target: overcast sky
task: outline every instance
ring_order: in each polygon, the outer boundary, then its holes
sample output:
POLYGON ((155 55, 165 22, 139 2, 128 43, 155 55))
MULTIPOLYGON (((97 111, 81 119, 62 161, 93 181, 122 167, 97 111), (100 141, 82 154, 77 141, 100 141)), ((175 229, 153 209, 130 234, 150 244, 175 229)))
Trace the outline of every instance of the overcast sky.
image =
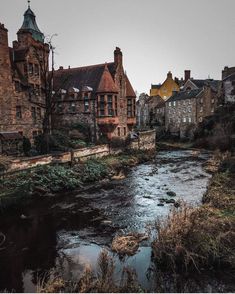
MULTIPOLYGON (((235 0, 31 0, 31 8, 37 16, 37 23, 42 32, 46 35, 59 34, 53 40, 56 47, 56 68, 61 65, 74 67, 99 63, 109 62, 113 60, 113 51, 117 45, 123 52, 125 68, 135 90, 148 93, 151 83, 162 83, 168 71, 172 71, 173 75, 179 77, 183 76, 184 69, 191 69, 193 78, 221 78, 221 71, 225 65, 235 66, 235 0)), ((23 21, 23 14, 27 7, 27 0, 0 0, 0 22, 5 24, 9 31, 9 44, 16 38, 16 33, 23 21)))

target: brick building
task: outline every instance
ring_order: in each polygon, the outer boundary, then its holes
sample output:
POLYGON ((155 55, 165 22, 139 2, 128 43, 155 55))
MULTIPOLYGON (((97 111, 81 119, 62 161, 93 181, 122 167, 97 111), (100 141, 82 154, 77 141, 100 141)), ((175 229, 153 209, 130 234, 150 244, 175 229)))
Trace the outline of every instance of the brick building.
POLYGON ((121 50, 117 47, 114 52, 114 61, 109 63, 95 65, 75 68, 64 69, 61 66, 54 74, 54 79, 55 93, 60 92, 56 99, 56 105, 52 120, 54 128, 67 127, 71 129, 78 123, 83 123, 89 125, 93 140, 103 136, 111 139, 115 137, 124 138, 132 131, 136 123, 136 95, 128 78, 124 71, 123 64, 123 56, 121 50))
POLYGON ((24 15, 24 20, 22 26, 17 33, 17 41, 13 41, 13 46, 9 48, 8 41, 8 32, 4 25, 0 23, 0 132, 18 132, 31 139, 42 131, 42 123, 45 101, 43 93, 43 84, 41 74, 39 56, 47 61, 49 52, 48 45, 44 43, 44 36, 39 29, 36 22, 35 15, 29 6, 24 15))

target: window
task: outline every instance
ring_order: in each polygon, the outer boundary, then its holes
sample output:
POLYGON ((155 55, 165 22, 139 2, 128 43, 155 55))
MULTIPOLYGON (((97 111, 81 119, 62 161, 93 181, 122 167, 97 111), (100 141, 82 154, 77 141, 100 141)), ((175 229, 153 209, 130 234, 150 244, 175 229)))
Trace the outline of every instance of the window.
POLYGON ((34 74, 37 76, 39 76, 39 65, 37 64, 35 64, 34 69, 34 74))
POLYGON ((124 136, 126 136, 126 127, 124 127, 124 136))
POLYGON ((120 133, 120 127, 118 127, 118 136, 122 135, 120 133))
POLYGON ((118 114, 118 107, 117 100, 117 96, 115 96, 115 110, 114 108, 115 116, 119 115, 118 114))
POLYGON ((169 107, 171 107, 171 102, 168 103, 169 107))
POLYGON ((18 119, 22 119, 22 111, 21 106, 16 106, 16 118, 18 119))
POLYGON ((199 111, 202 112, 203 112, 203 107, 201 106, 199 111))
POLYGON ((62 104, 60 102, 57 106, 57 109, 60 114, 62 111, 62 104))
POLYGON ((211 112, 214 113, 214 107, 212 107, 211 112))
POLYGON ((100 116, 104 116, 105 114, 105 104, 104 95, 101 95, 100 98, 100 116))
POLYGON ((113 116, 113 104, 112 106, 113 102, 113 98, 112 95, 108 95, 108 114, 109 116, 113 116))
POLYGON ((89 112, 90 108, 89 110, 90 107, 89 106, 89 99, 88 94, 85 94, 84 97, 84 112, 89 112))
POLYGON ((183 122, 186 123, 186 117, 183 117, 183 122))
POLYGON ((31 108, 31 113, 33 121, 34 122, 36 122, 36 108, 34 107, 31 108))
POLYGON ((19 81, 15 81, 15 90, 18 92, 22 91, 21 90, 21 85, 19 81))
POLYGON ((174 106, 176 106, 176 102, 174 100, 173 105, 174 106))
POLYGON ((40 119, 42 118, 41 108, 39 107, 37 107, 37 118, 40 119))
POLYGON ((127 117, 132 117, 133 116, 132 107, 132 99, 130 98, 128 98, 127 103, 127 117))
POLYGON ((35 89, 34 92, 35 90, 35 95, 38 95, 36 96, 40 95, 40 85, 35 85, 35 89))
POLYGON ((200 103, 203 103, 203 98, 201 98, 200 101, 200 103))
POLYGON ((76 106, 74 102, 70 102, 69 107, 70 112, 75 112, 76 110, 76 106))
POLYGON ((188 120, 189 123, 193 122, 192 121, 191 117, 189 117, 188 120))
POLYGON ((28 67, 28 71, 30 75, 33 75, 33 64, 31 63, 29 63, 28 67))

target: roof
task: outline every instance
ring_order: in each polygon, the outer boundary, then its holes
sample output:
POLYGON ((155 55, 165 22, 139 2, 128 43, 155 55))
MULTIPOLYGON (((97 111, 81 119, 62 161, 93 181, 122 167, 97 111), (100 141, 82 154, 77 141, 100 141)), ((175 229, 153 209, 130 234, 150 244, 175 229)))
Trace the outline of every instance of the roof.
POLYGON ((98 93, 118 93, 118 90, 110 73, 108 69, 108 67, 106 63, 100 80, 99 85, 96 91, 98 93))
POLYGON ((5 140, 22 140, 23 138, 21 134, 17 132, 0 132, 0 139, 5 140))
POLYGON ((157 104, 155 108, 158 108, 156 109, 161 108, 165 107, 165 100, 163 99, 161 99, 158 104, 157 104))
POLYGON ((195 90, 185 91, 181 91, 176 93, 167 100, 167 102, 182 100, 184 100, 194 98, 203 90, 201 89, 193 89, 195 90))
POLYGON ((127 76, 128 75, 125 75, 126 81, 126 97, 129 97, 136 98, 136 94, 127 76))
POLYGON ((29 6, 27 10, 24 14, 24 20, 22 25, 20 29, 20 31, 26 31, 31 33, 33 38, 37 41, 44 42, 44 36, 43 34, 38 27, 36 21, 36 17, 34 13, 33 12, 29 6))
POLYGON ((211 86, 214 90, 218 90, 220 82, 221 82, 220 80, 206 79, 190 79, 191 82, 195 84, 198 88, 204 88, 202 87, 207 85, 211 86))
POLYGON ((71 87, 74 87, 82 91, 82 88, 86 86, 90 87, 96 92, 98 88, 106 65, 113 80, 116 68, 114 62, 111 63, 94 65, 74 68, 56 70, 54 73, 54 83, 55 89, 61 89, 59 88, 68 89, 71 87))
POLYGON ((158 85, 154 84, 154 86, 152 83, 151 88, 152 89, 160 89, 162 85, 163 84, 156 84, 158 85))

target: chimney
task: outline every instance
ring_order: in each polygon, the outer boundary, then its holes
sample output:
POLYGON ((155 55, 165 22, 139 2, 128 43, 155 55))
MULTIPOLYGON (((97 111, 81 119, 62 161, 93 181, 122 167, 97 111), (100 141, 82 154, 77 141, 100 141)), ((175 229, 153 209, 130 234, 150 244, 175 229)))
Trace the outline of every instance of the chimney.
POLYGON ((169 71, 167 74, 167 78, 170 79, 172 79, 172 73, 169 71))
POLYGON ((117 67, 119 65, 122 66, 122 56, 123 56, 120 48, 118 47, 117 46, 114 52, 114 62, 117 67))
POLYGON ((185 82, 191 78, 191 71, 189 70, 185 70, 184 73, 184 78, 185 82))
POLYGON ((64 69, 62 65, 61 67, 60 65, 59 70, 63 70, 64 69))

